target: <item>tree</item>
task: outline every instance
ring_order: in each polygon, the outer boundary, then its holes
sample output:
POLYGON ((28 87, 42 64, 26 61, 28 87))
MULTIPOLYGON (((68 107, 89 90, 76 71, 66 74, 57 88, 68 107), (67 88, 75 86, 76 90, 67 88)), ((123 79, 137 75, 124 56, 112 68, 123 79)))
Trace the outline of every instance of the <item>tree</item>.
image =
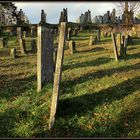
POLYGON ((140 2, 120 2, 117 4, 116 5, 118 9, 118 14, 123 14, 123 13, 125 9, 126 5, 128 5, 128 11, 130 11, 134 12, 135 15, 140 12, 140 2))
POLYGON ((136 16, 140 11, 140 3, 138 2, 121 2, 117 4, 118 12, 119 15, 122 15, 122 21, 127 27, 133 23, 133 19, 135 15, 136 16))

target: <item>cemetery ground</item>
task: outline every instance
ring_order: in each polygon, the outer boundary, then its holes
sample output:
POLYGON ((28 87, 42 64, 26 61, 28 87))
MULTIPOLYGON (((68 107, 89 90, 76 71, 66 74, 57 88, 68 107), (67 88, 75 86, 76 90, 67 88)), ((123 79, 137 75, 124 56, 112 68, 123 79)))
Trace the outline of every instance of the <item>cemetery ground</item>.
MULTIPOLYGON (((73 55, 69 54, 69 50, 65 50, 64 63, 63 62, 62 80, 60 88, 60 94, 56 120, 52 130, 48 130, 53 84, 49 84, 43 88, 43 90, 39 93, 36 92, 37 86, 36 67, 37 59, 35 54, 28 53, 27 55, 21 55, 19 52, 17 59, 10 58, 8 49, 13 47, 17 48, 16 41, 14 37, 9 40, 9 48, 0 49, 0 137, 68 137, 140 137, 140 67, 140 40, 134 40, 133 44, 129 45, 126 58, 115 61, 111 37, 102 38, 100 42, 96 42, 94 45, 90 46, 88 44, 90 33, 83 32, 76 37, 72 37, 76 42, 76 51, 73 55)), ((28 40, 28 48, 30 51, 30 38, 26 38, 26 43, 28 40)))

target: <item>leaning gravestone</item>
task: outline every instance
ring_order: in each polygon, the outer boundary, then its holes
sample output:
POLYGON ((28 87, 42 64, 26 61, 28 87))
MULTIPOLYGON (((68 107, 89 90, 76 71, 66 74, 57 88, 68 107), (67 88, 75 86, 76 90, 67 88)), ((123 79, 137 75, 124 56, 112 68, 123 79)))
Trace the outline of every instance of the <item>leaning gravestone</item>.
POLYGON ((56 114, 58 101, 59 95, 60 86, 62 71, 63 60, 64 54, 64 50, 66 39, 66 22, 61 22, 60 27, 59 41, 57 54, 56 65, 54 78, 53 93, 52 97, 51 110, 50 114, 49 129, 51 129, 54 123, 56 114))
POLYGON ((44 85, 49 82, 52 82, 53 80, 54 67, 53 56, 54 47, 53 46, 53 30, 45 27, 39 26, 37 28, 37 91, 40 92, 43 86, 44 85))
POLYGON ((115 34, 113 33, 111 33, 113 44, 115 57, 115 60, 118 60, 118 52, 116 42, 115 34))

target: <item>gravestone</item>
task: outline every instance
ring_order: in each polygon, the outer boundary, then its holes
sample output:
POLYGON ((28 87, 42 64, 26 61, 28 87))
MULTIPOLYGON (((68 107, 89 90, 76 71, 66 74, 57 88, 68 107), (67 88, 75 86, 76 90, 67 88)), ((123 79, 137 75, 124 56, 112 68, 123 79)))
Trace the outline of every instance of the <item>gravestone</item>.
POLYGON ((119 33, 117 33, 117 38, 116 36, 117 40, 116 38, 116 44, 119 49, 120 49, 121 45, 121 34, 119 33))
POLYGON ((128 41, 127 35, 122 35, 122 39, 123 43, 121 45, 120 51, 120 55, 121 57, 125 57, 126 56, 127 44, 127 39, 128 41))
POLYGON ((74 53, 76 50, 76 45, 74 41, 72 40, 70 41, 69 42, 69 46, 70 54, 74 54, 74 53))
POLYGON ((48 83, 53 81, 54 66, 53 57, 53 53, 54 49, 53 44, 53 30, 45 27, 39 26, 37 28, 37 92, 40 92, 43 86, 48 83))
POLYGON ((0 38, 0 48, 4 48, 4 43, 3 38, 0 38))
POLYGON ((26 37, 26 31, 23 31, 23 39, 27 38, 26 37))
POLYGON ((21 39, 23 38, 19 39, 18 43, 19 41, 19 44, 20 50, 22 54, 25 54, 26 52, 26 44, 25 39, 21 39))
POLYGON ((67 39, 70 40, 71 38, 71 28, 68 28, 68 32, 67 39))
POLYGON ((104 33, 105 32, 101 31, 101 38, 104 38, 104 33))
POLYGON ((10 50, 10 56, 15 59, 16 57, 16 49, 14 48, 10 50))
POLYGON ((116 42, 115 34, 113 33, 111 33, 113 44, 114 49, 115 59, 116 60, 118 61, 118 52, 116 42))
POLYGON ((89 43, 89 45, 93 45, 93 36, 90 36, 89 43))
POLYGON ((59 96, 60 86, 62 71, 63 59, 64 55, 64 51, 66 39, 66 22, 61 22, 60 27, 59 41, 57 55, 56 66, 54 78, 53 93, 52 98, 51 109, 50 116, 49 125, 49 129, 51 129, 54 123, 56 115, 57 107, 59 96))
POLYGON ((100 35, 101 37, 100 33, 101 34, 99 29, 98 31, 97 29, 97 41, 100 41, 100 35))
POLYGON ((26 44, 25 39, 22 39, 22 31, 21 27, 17 27, 17 37, 20 49, 21 53, 24 54, 25 54, 26 50, 26 44))
POLYGON ((17 38, 18 40, 22 38, 22 32, 21 27, 17 27, 17 38))
POLYGON ((36 39, 33 39, 31 42, 31 44, 32 52, 35 53, 37 52, 37 46, 36 39))

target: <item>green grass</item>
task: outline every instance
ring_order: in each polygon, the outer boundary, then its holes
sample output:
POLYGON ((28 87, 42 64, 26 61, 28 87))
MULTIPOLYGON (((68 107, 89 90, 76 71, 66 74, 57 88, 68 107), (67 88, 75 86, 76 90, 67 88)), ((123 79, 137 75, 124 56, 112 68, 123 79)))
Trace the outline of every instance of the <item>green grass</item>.
MULTIPOLYGON (((135 138, 140 136, 140 68, 140 41, 136 39, 133 45, 128 46, 127 57, 117 62, 115 61, 112 43, 110 37, 103 38, 101 41, 92 46, 88 46, 88 41, 90 33, 81 33, 76 37, 72 37, 76 42, 77 48, 76 46, 77 52, 72 55, 69 54, 69 50, 65 50, 65 54, 63 68, 62 79, 60 87, 60 97, 55 124, 51 131, 48 130, 48 126, 52 93, 53 86, 50 84, 46 85, 40 93, 35 92, 37 88, 36 71, 36 54, 30 54, 22 56, 20 53, 18 58, 14 60, 7 55, 0 56, 0 137, 45 137, 113 137, 129 137, 135 138)), ((11 38, 9 44, 9 48, 12 46, 18 48, 15 40, 11 38)), ((27 39, 29 49, 30 47, 30 39, 27 39)))

